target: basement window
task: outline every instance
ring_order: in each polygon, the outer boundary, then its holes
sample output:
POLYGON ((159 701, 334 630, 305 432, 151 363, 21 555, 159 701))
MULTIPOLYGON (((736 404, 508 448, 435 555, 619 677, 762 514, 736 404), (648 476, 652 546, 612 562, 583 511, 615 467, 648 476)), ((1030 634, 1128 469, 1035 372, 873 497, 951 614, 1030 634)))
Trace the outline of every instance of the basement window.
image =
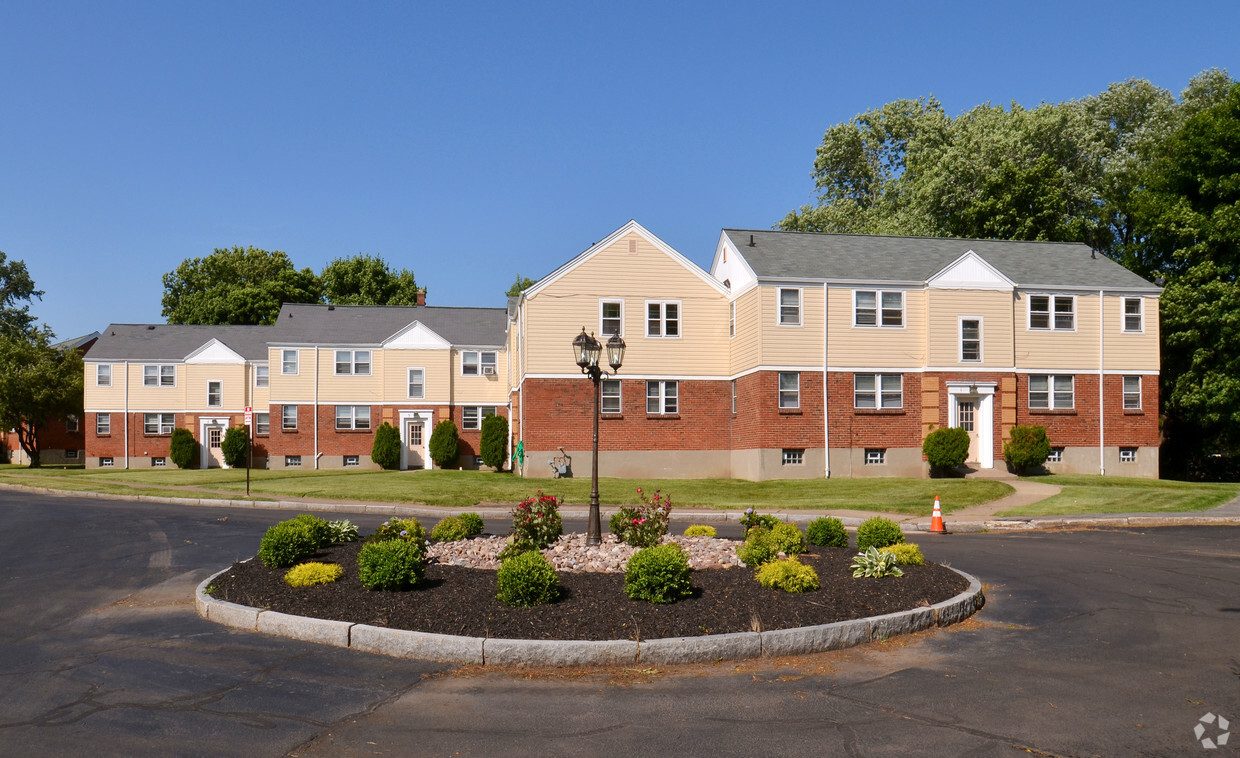
POLYGON ((782 465, 802 465, 804 462, 804 449, 782 449, 782 465))
POLYGON ((360 457, 357 455, 345 455, 344 458, 343 465, 346 467, 355 467, 360 465, 360 457))
POLYGON ((1119 450, 1119 459, 1121 463, 1135 463, 1137 460, 1137 448, 1133 447, 1121 447, 1119 450))
POLYGON ((878 465, 885 464, 885 449, 865 449, 864 454, 864 465, 878 465))
POLYGON ((114 466, 114 458, 110 457, 101 457, 100 460, 100 467, 109 468, 114 466))
POLYGON ((301 455, 285 455, 285 467, 300 467, 302 464, 301 455))
POLYGON ((166 457, 152 457, 151 460, 151 466, 154 468, 166 468, 166 457))
POLYGON ((1047 463, 1062 463, 1063 461, 1064 447, 1051 447, 1050 452, 1046 460, 1047 463))

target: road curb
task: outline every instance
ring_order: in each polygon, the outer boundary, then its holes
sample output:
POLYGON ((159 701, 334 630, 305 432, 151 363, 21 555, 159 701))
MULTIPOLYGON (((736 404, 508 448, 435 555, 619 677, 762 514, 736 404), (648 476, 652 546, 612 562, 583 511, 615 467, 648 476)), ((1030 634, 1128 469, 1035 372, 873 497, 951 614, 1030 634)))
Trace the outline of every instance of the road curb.
POLYGON ((986 602, 979 579, 949 566, 970 583, 967 589, 952 598, 933 605, 884 615, 791 629, 647 640, 520 640, 467 637, 382 628, 363 624, 302 617, 220 601, 206 594, 206 589, 229 568, 217 572, 197 585, 194 605, 200 617, 226 626, 388 656, 460 664, 504 666, 559 666, 702 663, 823 652, 958 623, 981 609, 986 602))

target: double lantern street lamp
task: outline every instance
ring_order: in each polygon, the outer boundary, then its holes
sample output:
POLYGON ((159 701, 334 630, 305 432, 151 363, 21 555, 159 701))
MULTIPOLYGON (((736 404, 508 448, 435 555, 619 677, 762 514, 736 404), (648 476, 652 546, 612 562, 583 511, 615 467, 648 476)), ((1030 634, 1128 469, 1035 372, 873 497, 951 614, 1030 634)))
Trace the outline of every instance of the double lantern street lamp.
POLYGON ((599 361, 603 346, 592 334, 588 335, 584 327, 572 343, 576 362, 582 372, 590 377, 594 385, 593 447, 592 466, 592 486, 590 499, 587 534, 587 545, 598 545, 601 541, 601 525, 600 521, 598 481, 599 430, 601 383, 604 375, 615 376, 621 367, 626 346, 624 340, 618 335, 611 335, 606 344, 607 360, 613 371, 609 372, 599 366, 599 361))

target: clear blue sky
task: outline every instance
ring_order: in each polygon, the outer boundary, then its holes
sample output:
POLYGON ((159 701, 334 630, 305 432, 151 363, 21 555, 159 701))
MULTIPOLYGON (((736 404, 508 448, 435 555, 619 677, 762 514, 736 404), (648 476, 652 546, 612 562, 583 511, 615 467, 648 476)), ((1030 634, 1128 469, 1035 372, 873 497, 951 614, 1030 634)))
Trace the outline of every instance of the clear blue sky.
POLYGON ((985 101, 1031 105, 1093 95, 1114 81, 1143 77, 1178 94, 1192 75, 1213 66, 1240 76, 1240 3, 1231 2, 854 3, 627 3, 12 2, 0 11, 0 250, 27 263, 45 297, 33 310, 64 339, 102 328, 109 322, 161 322, 162 275, 185 259, 237 244, 287 251, 297 265, 318 270, 330 259, 366 251, 413 270, 434 305, 499 306, 517 272, 537 279, 633 218, 697 263, 708 266, 721 227, 767 227, 810 198, 813 153, 827 127, 896 98, 935 94, 953 115, 985 101))

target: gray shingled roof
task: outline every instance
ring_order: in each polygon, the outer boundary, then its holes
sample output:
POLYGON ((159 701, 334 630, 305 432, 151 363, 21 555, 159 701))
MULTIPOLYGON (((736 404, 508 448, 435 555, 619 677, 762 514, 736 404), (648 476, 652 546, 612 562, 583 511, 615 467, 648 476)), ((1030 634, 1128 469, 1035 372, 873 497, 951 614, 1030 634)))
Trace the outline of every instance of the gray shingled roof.
POLYGON ((970 249, 1019 286, 1106 288, 1158 291, 1158 287, 1101 254, 1091 258, 1091 247, 1080 243, 1040 242, 816 233, 727 229, 723 230, 760 279, 801 278, 875 281, 925 282, 970 249), (749 246, 751 234, 755 245, 749 246))
POLYGON ((455 346, 502 346, 506 344, 507 308, 489 308, 426 306, 339 306, 284 304, 269 341, 279 344, 350 344, 373 345, 381 343, 416 320, 455 346))
POLYGON ((248 360, 267 360, 266 343, 275 328, 270 326, 204 325, 179 325, 111 324, 104 331, 87 356, 88 361, 142 360, 147 361, 180 361, 213 339, 217 339, 248 360))

